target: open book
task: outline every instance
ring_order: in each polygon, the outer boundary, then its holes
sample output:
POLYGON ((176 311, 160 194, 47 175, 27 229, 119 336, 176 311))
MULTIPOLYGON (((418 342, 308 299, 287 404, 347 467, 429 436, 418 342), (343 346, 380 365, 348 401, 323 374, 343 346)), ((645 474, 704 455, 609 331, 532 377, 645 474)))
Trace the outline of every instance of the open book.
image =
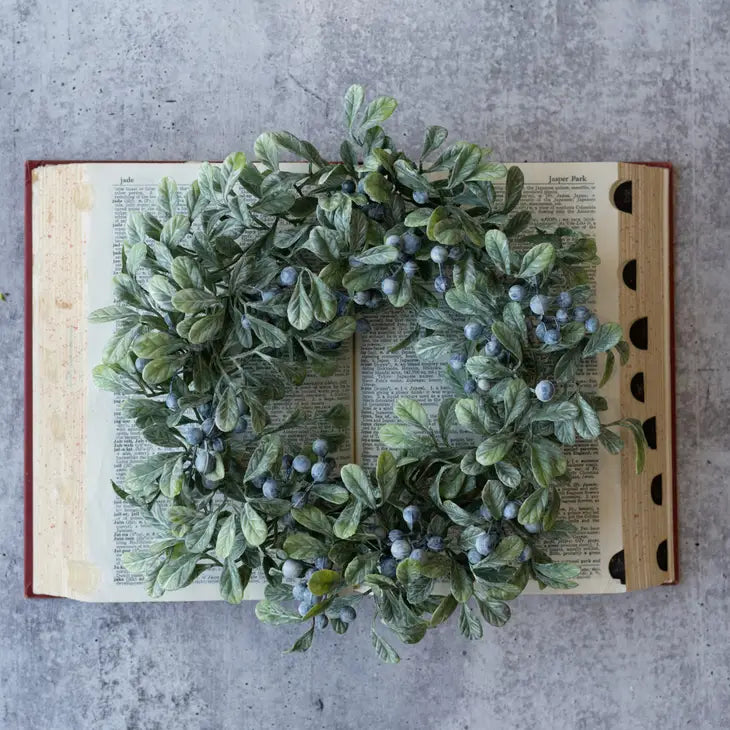
MULTIPOLYGON (((122 554, 146 545, 145 525, 137 511, 114 494, 109 479, 122 482, 127 468, 146 456, 151 447, 121 414, 121 398, 95 388, 90 370, 99 361, 113 325, 88 325, 88 313, 111 302, 111 276, 120 270, 127 212, 154 208, 158 181, 168 175, 184 190, 197 176, 198 163, 31 163, 27 165, 26 230, 27 241, 26 366, 26 595, 54 595, 92 601, 150 601, 140 580, 122 567, 122 554)), ((569 450, 574 482, 562 491, 562 517, 577 526, 576 532, 549 549, 554 559, 576 562, 582 568, 577 593, 611 593, 677 581, 673 429, 671 274, 671 182, 669 166, 619 163, 520 163, 526 179, 521 206, 533 212, 533 223, 548 229, 559 223, 594 235, 601 260, 595 278, 595 308, 603 320, 620 321, 632 344, 629 364, 601 390, 609 405, 608 418, 634 417, 642 420, 650 447, 643 475, 635 475, 631 450, 614 457, 587 442, 569 450)), ((310 411, 342 404, 351 409, 351 427, 336 457, 339 465, 354 460, 369 468, 379 452, 378 428, 391 420, 396 397, 411 397, 433 411, 447 394, 439 367, 419 362, 410 349, 389 352, 413 327, 404 313, 386 309, 377 313, 378 325, 343 351, 337 375, 329 378, 310 376, 281 407, 281 417, 299 403, 310 411)), ((195 583, 160 600, 218 600, 218 576, 210 570, 195 583)), ((245 597, 260 598, 263 586, 251 582, 245 597)), ((600 372, 586 374, 597 383, 600 372)))

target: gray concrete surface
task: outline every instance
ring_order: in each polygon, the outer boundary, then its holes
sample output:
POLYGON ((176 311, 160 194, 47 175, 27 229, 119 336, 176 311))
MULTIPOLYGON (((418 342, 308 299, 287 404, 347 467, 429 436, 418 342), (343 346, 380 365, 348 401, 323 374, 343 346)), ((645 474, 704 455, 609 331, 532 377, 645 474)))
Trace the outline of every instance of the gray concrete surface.
POLYGON ((0 0, 0 290, 10 294, 0 306, 0 421, 4 433, 0 474, 0 728, 438 728, 472 730, 487 728, 726 728, 730 723, 730 601, 728 588, 730 431, 727 327, 730 155, 729 4, 721 0, 445 2, 238 1, 0 0), (23 160, 27 158, 219 158, 232 149, 251 149, 257 130, 284 125, 336 156, 342 92, 354 80, 401 100, 397 123, 407 147, 415 150, 424 124, 443 123, 458 137, 492 144, 502 160, 669 159, 677 166, 676 267, 679 468, 682 582, 679 586, 617 597, 521 598, 513 622, 470 645, 446 630, 407 650, 398 667, 381 666, 370 650, 367 631, 321 643, 303 658, 280 654, 290 638, 257 624, 252 605, 84 605, 66 601, 21 599, 22 475, 23 160))

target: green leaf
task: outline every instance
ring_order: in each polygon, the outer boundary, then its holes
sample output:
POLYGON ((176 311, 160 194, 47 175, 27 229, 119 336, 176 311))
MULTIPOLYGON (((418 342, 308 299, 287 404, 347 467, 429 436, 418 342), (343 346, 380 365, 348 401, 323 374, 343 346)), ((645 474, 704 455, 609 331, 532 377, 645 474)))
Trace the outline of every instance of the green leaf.
POLYGON ((604 371, 603 375, 599 383, 599 388, 602 388, 610 379, 613 373, 615 364, 615 357, 613 352, 608 352, 606 356, 604 371))
POLYGON ((312 594, 316 596, 321 596, 332 592, 341 583, 341 577, 339 573, 335 571, 327 569, 323 569, 315 572, 310 578, 308 582, 308 587, 312 594))
POLYGON ((622 331, 621 326, 615 323, 607 323, 599 326, 596 332, 591 335, 583 350, 582 357, 587 358, 602 352, 606 352, 618 345, 622 338, 622 331))
POLYGON ((499 627, 505 626, 511 615, 511 611, 509 605, 504 601, 493 599, 477 600, 482 615, 485 620, 492 625, 499 627))
POLYGON ((456 349, 455 343, 453 339, 440 335, 432 335, 420 339, 415 343, 414 351, 418 358, 426 362, 442 363, 447 362, 456 349))
POLYGON ((215 314, 204 316, 196 320, 189 330, 187 338, 192 344, 203 344, 212 340, 218 336, 223 324, 223 313, 220 312, 215 314))
POLYGON ((390 451, 385 450, 380 452, 377 462, 375 475, 378 487, 381 494, 381 500, 384 504, 388 500, 396 484, 397 476, 397 467, 395 458, 390 451))
POLYGON ((345 122, 349 130, 352 129, 353 123, 364 100, 364 90, 362 86, 357 84, 353 84, 348 89, 345 96, 344 101, 345 122))
POLYGON ((295 641, 291 648, 284 653, 289 653, 306 652, 312 645, 314 634, 314 625, 311 628, 295 641))
POLYGON ((538 410, 530 414, 533 421, 549 421, 553 422, 570 421, 579 416, 579 410, 576 405, 568 401, 561 401, 548 404, 543 406, 538 410))
POLYGON ((343 487, 337 484, 316 483, 312 487, 309 493, 333 504, 341 505, 346 503, 350 496, 348 491, 343 487))
POLYGON ((379 658, 384 662, 394 664, 399 662, 400 658, 398 654, 392 646, 376 632, 374 628, 371 628, 371 643, 379 658))
POLYGON ((527 342, 528 336, 525 316, 519 303, 515 302, 510 302, 504 306, 502 318, 505 324, 513 331, 518 333, 523 343, 527 342))
POLYGON ((453 596, 454 595, 449 594, 442 599, 439 605, 433 613, 429 623, 431 627, 435 627, 446 621, 451 615, 459 604, 453 596))
POLYGON ((514 379, 509 382, 504 392, 503 399, 505 410, 505 426, 510 424, 518 420, 528 408, 530 403, 530 391, 522 379, 514 379))
POLYGON ((378 563, 379 557, 379 552, 371 552, 354 557, 348 564, 345 570, 345 579, 348 584, 353 586, 361 584, 364 580, 366 576, 374 572, 378 563))
POLYGON ((519 536, 511 535, 503 538, 492 553, 473 568, 476 573, 482 568, 496 566, 508 565, 514 562, 520 555, 524 547, 524 542, 519 536))
POLYGON ((504 323, 498 321, 493 323, 492 328, 492 332, 505 349, 509 350, 515 357, 518 361, 522 359, 522 349, 518 335, 504 323))
POLYGON ((409 213, 404 220, 404 224, 409 227, 421 227, 427 225, 433 211, 429 208, 417 208, 409 213))
POLYGON ((312 560, 317 557, 322 556, 327 554, 327 549, 321 541, 314 537, 306 533, 293 533, 288 535, 284 543, 284 549, 290 558, 304 560, 312 560))
POLYGON ((459 603, 464 604, 471 598, 473 592, 472 585, 472 581, 470 576, 466 569, 459 563, 454 561, 451 568, 451 592, 454 597, 459 603))
POLYGON ((505 189, 505 201, 502 209, 502 213, 509 213, 515 208, 520 201, 524 185, 524 176, 520 168, 516 166, 513 166, 508 169, 507 173, 505 189))
POLYGON ((379 437, 382 443, 389 448, 400 450, 421 450, 431 442, 426 440, 421 434, 416 434, 410 431, 407 427, 396 424, 384 424, 379 430, 379 437))
POLYGON ((287 317, 289 322, 295 329, 304 330, 310 325, 313 319, 313 310, 311 301, 305 289, 303 282, 303 277, 300 276, 297 281, 292 291, 290 299, 287 308, 287 317))
POLYGON ((278 170, 279 165, 278 146, 273 133, 269 132, 265 132, 256 139, 254 147, 254 154, 263 162, 265 166, 274 171, 278 170))
POLYGON ((600 421, 596 412, 590 404, 579 394, 577 397, 577 403, 580 413, 575 419, 574 425, 577 432, 582 438, 591 440, 596 438, 600 435, 601 429, 600 421))
POLYGON ((329 287, 317 276, 313 274, 310 277, 311 281, 311 285, 310 295, 313 313, 316 319, 320 322, 329 322, 334 318, 337 312, 337 300, 335 295, 329 287))
POLYGON ((263 600, 256 603, 255 611, 257 618, 261 621, 275 626, 301 622, 301 617, 296 613, 285 608, 278 603, 268 600, 263 600))
POLYGON ((215 411, 215 423, 219 430, 223 432, 230 432, 236 427, 239 417, 239 412, 235 388, 229 384, 224 389, 215 411))
POLYGON ((394 246, 384 245, 380 245, 369 249, 356 255, 357 261, 364 265, 370 266, 386 264, 395 262, 400 254, 398 248, 394 246))
POLYGON ((495 434, 482 441, 477 448, 476 455, 476 459, 481 465, 488 466, 501 462, 509 452, 514 444, 515 438, 508 434, 495 434))
POLYGON ((92 377, 94 384, 97 388, 119 394, 137 393, 139 389, 136 379, 131 376, 122 370, 119 366, 113 365, 100 364, 94 367, 92 371, 92 377))
POLYGON ((175 374, 182 364, 183 361, 178 357, 161 357, 150 361, 145 366, 142 373, 142 377, 147 383, 152 385, 162 383, 167 381, 175 374))
POLYGON ((482 156, 482 151, 477 145, 469 144, 464 144, 455 159, 448 182, 448 187, 452 188, 470 178, 477 168, 482 156))
POLYGON ((417 401, 407 398, 402 397, 397 399, 394 408, 394 415, 401 420, 411 425, 428 432, 430 429, 428 416, 424 408, 417 401))
POLYGON ((264 345, 278 349, 286 346, 289 340, 286 335, 281 329, 270 323, 260 319, 256 318, 249 314, 247 316, 253 332, 261 341, 264 345))
POLYGON ((225 562, 219 580, 219 590, 222 598, 231 604, 235 605, 241 603, 244 597, 244 590, 250 576, 250 568, 246 566, 237 567, 234 561, 229 558, 225 562))
POLYGON ((246 503, 241 514, 241 524, 244 536, 248 544, 255 547, 263 544, 266 539, 268 531, 266 523, 263 519, 249 503, 246 503))
POLYGON ((544 487, 537 489, 525 499, 520 508, 518 515, 518 522, 523 525, 534 524, 541 524, 543 516, 545 515, 549 502, 550 491, 544 487))
POLYGON ((273 465, 278 463, 281 458, 282 450, 281 440, 276 436, 265 436, 261 440, 250 457, 244 477, 244 481, 248 482, 261 475, 272 470, 273 465))
POLYGON ((178 311, 193 314, 208 308, 216 306, 220 303, 216 296, 201 289, 193 288, 187 288, 176 292, 172 295, 171 300, 172 306, 178 311))
POLYGON ((548 487, 554 478, 565 473, 567 464, 561 448, 556 444, 546 438, 539 437, 533 440, 530 450, 530 460, 532 472, 538 484, 544 487, 548 487))
POLYGON ((496 480, 488 480, 483 488, 481 496, 483 504, 487 507, 493 520, 500 520, 502 516, 507 500, 503 484, 496 480))
POLYGON ((499 425, 491 420, 483 405, 478 401, 469 398, 465 398, 457 401, 454 407, 454 411, 458 424, 474 433, 484 435, 488 435, 499 429, 499 425))
POLYGON ((165 176, 159 184, 157 198, 158 206, 164 218, 166 219, 172 216, 176 212, 178 203, 178 189, 175 181, 165 176))
POLYGON ((471 514, 451 500, 445 500, 442 505, 444 511, 455 524, 463 526, 468 526, 474 524, 474 519, 471 514))
POLYGON ((441 126, 434 125, 428 127, 426 131, 421 156, 421 160, 423 160, 442 145, 448 136, 448 130, 441 126))
POLYGON ((221 523, 216 541, 215 552, 219 560, 223 561, 231 554, 234 545, 237 529, 237 524, 236 515, 232 513, 221 523))
POLYGON ((364 179, 363 185, 364 191, 371 200, 382 203, 390 202, 389 201, 393 192, 392 184, 379 172, 370 172, 364 179))
POLYGON ((308 529, 328 536, 332 534, 332 527, 328 518, 320 509, 312 505, 307 505, 303 507, 291 509, 291 513, 296 522, 308 529))
POLYGON ((197 563, 201 556, 198 554, 191 554, 187 553, 179 557, 171 560, 163 564, 157 576, 157 580, 163 590, 168 591, 177 590, 189 584, 194 579, 197 563))
POLYGON ((519 470, 510 463, 501 461, 496 464, 495 467, 498 479, 504 484, 509 487, 514 488, 518 487, 521 481, 521 474, 519 470))
POLYGON ((355 464, 347 464, 341 468, 340 476, 344 485, 348 490, 357 500, 371 509, 376 509, 376 504, 375 495, 367 475, 359 465, 355 464))
POLYGON ((483 634, 483 627, 478 617, 473 612, 466 603, 462 603, 459 618, 459 628, 462 634, 470 640, 474 640, 482 638, 483 634))
POLYGON ((499 270, 509 274, 511 273, 511 261, 510 250, 507 238, 503 232, 496 229, 491 229, 485 235, 485 246, 487 253, 492 261, 499 270))
POLYGON ((541 243, 533 247, 524 255, 518 276, 525 279, 536 276, 550 267, 552 267, 555 261, 555 250, 551 243, 541 243))
POLYGON ((555 562, 553 563, 537 563, 533 564, 533 569, 538 580, 553 588, 562 589, 566 589, 575 587, 579 584, 572 580, 580 575, 580 567, 574 564, 565 562, 555 562))
POLYGON ((359 126, 361 132, 380 124, 391 116, 394 112, 397 106, 397 102, 394 98, 384 96, 375 99, 369 103, 364 112, 362 120, 359 126))

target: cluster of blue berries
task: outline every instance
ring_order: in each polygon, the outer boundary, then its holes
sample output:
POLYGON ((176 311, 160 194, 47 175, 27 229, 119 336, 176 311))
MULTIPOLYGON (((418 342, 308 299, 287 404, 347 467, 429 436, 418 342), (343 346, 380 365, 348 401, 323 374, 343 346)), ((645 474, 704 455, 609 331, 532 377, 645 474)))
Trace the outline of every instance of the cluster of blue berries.
MULTIPOLYGON (((300 616, 304 616, 315 606, 323 600, 322 596, 314 595, 309 588, 309 581, 316 571, 323 570, 331 568, 331 562, 325 555, 315 558, 313 565, 308 565, 299 560, 288 558, 282 563, 281 570, 284 580, 292 584, 292 595, 297 604, 297 610, 300 616)), ((344 623, 348 624, 355 620, 357 616, 355 609, 350 606, 343 606, 337 617, 344 623)), ((330 621, 324 613, 320 613, 315 616, 315 625, 320 629, 325 629, 330 621)))
MULTIPOLYGON (((197 410, 201 419, 200 423, 191 422, 178 426, 179 431, 190 446, 194 447, 194 468, 203 477, 215 470, 216 466, 215 454, 223 452, 225 448, 225 444, 222 433, 215 424, 213 403, 210 401, 199 406, 197 410)), ((248 423, 246 416, 248 412, 248 408, 243 398, 239 397, 237 401, 239 417, 234 430, 234 434, 242 434, 248 429, 248 423)), ((171 389, 166 399, 166 406, 171 410, 177 410, 178 406, 177 397, 171 389)))

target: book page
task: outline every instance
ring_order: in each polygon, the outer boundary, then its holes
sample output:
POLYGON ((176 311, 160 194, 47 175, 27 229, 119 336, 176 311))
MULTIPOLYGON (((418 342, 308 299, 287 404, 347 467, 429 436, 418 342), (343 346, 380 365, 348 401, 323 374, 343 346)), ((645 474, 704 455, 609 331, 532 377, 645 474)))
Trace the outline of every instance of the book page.
MULTIPOLYGON (((616 163, 521 163, 525 184, 520 208, 533 212, 533 224, 549 229, 563 225, 595 236, 601 263, 595 272, 595 299, 590 304, 604 321, 619 321, 618 276, 619 255, 617 210, 611 205, 609 193, 618 176, 616 163)), ((435 420, 440 400, 454 395, 441 378, 442 367, 420 362, 410 347, 391 354, 388 349, 413 331, 415 318, 412 313, 385 308, 373 317, 371 332, 358 338, 356 354, 356 412, 358 457, 365 466, 373 467, 381 446, 377 433, 381 425, 395 420, 392 414, 393 404, 398 397, 408 397, 420 401, 435 420)), ((608 574, 608 560, 622 548, 621 497, 621 466, 619 457, 608 454, 595 443, 583 443, 567 449, 569 466, 573 479, 570 486, 561 488, 561 518, 571 522, 578 528, 574 535, 546 548, 555 560, 567 560, 580 565, 579 587, 572 592, 590 593, 623 592, 626 587, 608 574)), ((619 417, 619 378, 615 376, 601 391, 610 407, 601 420, 610 421, 619 417)), ((601 370, 595 362, 584 374, 584 391, 595 391, 602 372, 602 359, 601 370)))
MULTIPOLYGON (((157 184, 164 175, 175 179, 182 194, 197 175, 200 163, 92 163, 87 165, 54 166, 54 177, 63 176, 62 167, 72 168, 90 203, 80 214, 79 243, 83 241, 85 277, 82 312, 75 320, 85 339, 85 353, 79 348, 78 379, 84 390, 86 445, 85 474, 71 529, 78 544, 71 571, 66 564, 57 567, 67 577, 62 581, 34 581, 35 590, 89 601, 149 601, 142 577, 128 573, 120 561, 125 552, 144 548, 156 537, 139 510, 120 499, 111 489, 110 478, 122 486, 127 468, 159 449, 145 441, 133 422, 121 416, 123 398, 98 389, 91 380, 91 369, 101 361, 103 346, 113 331, 114 324, 88 324, 88 313, 111 302, 111 278, 121 267, 121 251, 128 211, 156 209, 157 184)), ((308 414, 322 413, 338 403, 352 409, 352 350, 346 343, 341 349, 337 376, 326 378, 311 375, 283 401, 270 404, 269 411, 274 424, 282 422, 297 406, 308 414)), ((209 569, 192 585, 154 600, 219 600, 217 569, 209 569)), ((286 431, 286 441, 295 444, 310 442, 318 425, 308 424, 286 431)), ((332 454, 340 465, 353 459, 352 436, 350 431, 337 451, 332 454)), ((246 599, 263 597, 263 583, 252 580, 246 591, 246 599)), ((34 551, 39 561, 48 564, 48 557, 37 542, 34 551)), ((39 495, 35 502, 42 505, 47 497, 39 495)), ((35 202, 40 206, 43 202, 40 195, 35 202)), ((65 552, 57 556, 63 563, 65 552)))

